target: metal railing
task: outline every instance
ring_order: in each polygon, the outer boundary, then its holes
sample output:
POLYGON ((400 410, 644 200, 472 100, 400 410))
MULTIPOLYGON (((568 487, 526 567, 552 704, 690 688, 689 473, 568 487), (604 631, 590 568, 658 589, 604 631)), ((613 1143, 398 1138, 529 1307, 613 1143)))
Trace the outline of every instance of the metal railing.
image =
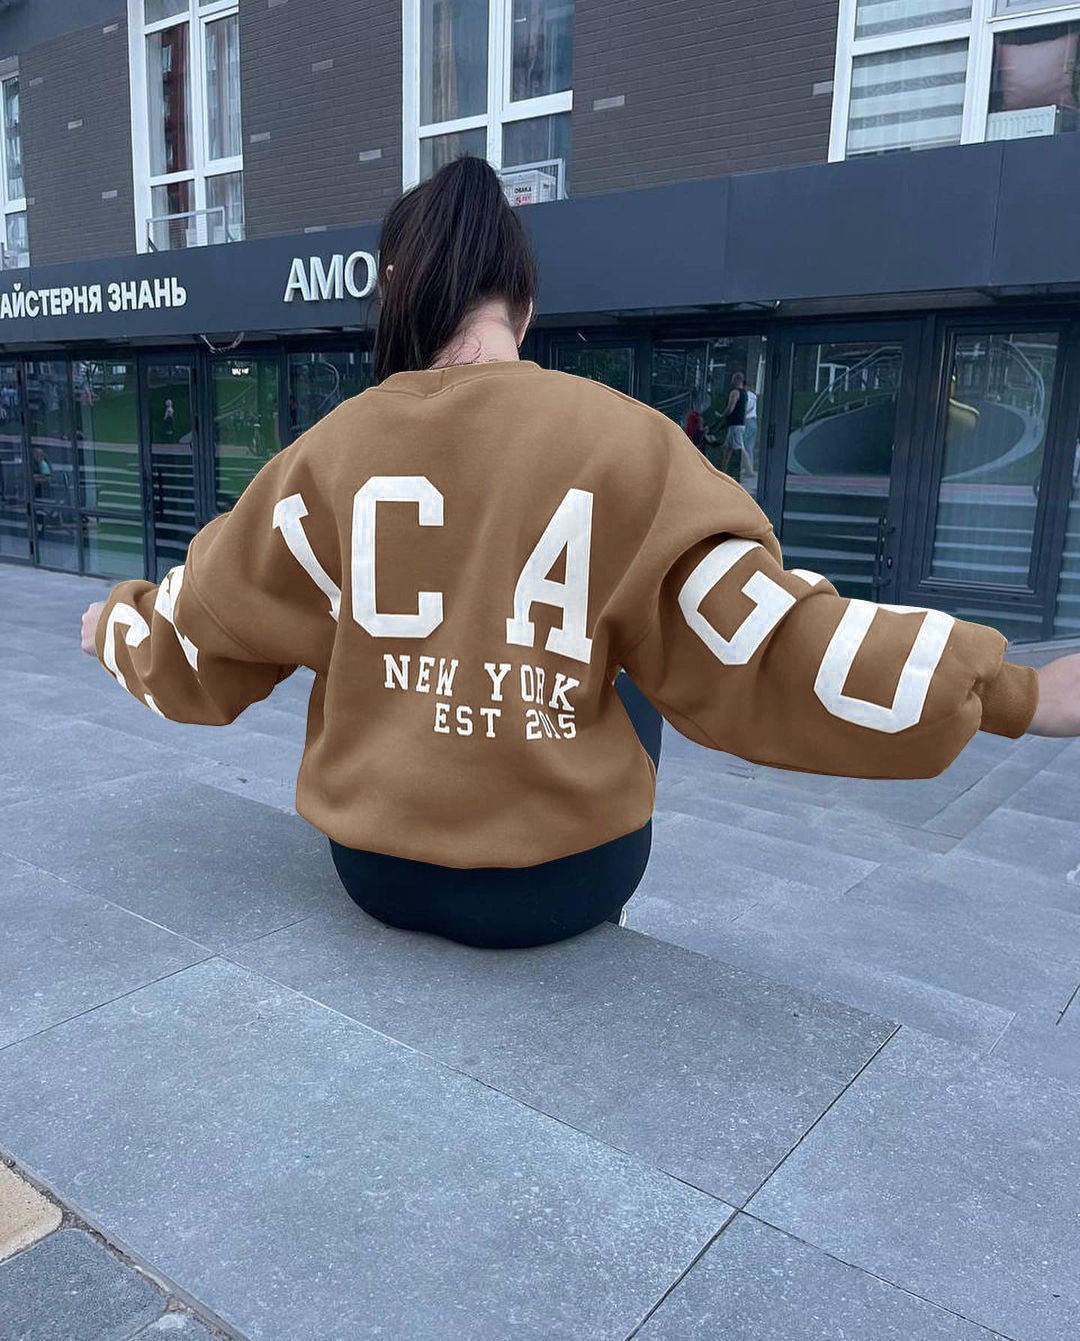
POLYGON ((149 217, 147 221, 147 240, 150 251, 174 250, 200 246, 211 245, 239 240, 230 230, 224 206, 215 206, 204 209, 149 217))

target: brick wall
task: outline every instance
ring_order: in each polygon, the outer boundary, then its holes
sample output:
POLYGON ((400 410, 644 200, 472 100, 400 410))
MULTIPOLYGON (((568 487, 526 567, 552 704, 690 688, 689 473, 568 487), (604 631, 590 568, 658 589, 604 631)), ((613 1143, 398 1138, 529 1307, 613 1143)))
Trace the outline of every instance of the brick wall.
POLYGON ((40 44, 22 54, 19 61, 22 135, 31 261, 41 263, 103 257, 134 252, 133 190, 126 18, 121 14, 114 19, 40 44))
POLYGON ((241 0, 241 58, 247 236, 253 237, 376 221, 401 189, 401 0, 271 0, 241 0))
POLYGON ((658 0, 644 5, 622 0, 577 0, 574 59, 574 105, 571 148, 571 194, 579 195, 745 171, 825 161, 827 154, 839 0, 658 0), (594 110, 596 101, 617 103, 594 110))

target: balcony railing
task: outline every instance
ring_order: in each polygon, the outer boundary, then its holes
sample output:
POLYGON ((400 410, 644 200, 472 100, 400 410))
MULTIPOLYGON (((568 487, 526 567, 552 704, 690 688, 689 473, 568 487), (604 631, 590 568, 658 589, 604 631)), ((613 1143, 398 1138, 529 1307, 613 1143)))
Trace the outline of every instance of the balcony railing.
POLYGON ((565 198, 565 159, 559 158, 506 167, 500 173, 504 193, 511 205, 530 204, 565 198))
POLYGON ((175 250, 241 240, 230 229, 224 205, 198 210, 150 217, 147 221, 147 238, 150 251, 175 250))

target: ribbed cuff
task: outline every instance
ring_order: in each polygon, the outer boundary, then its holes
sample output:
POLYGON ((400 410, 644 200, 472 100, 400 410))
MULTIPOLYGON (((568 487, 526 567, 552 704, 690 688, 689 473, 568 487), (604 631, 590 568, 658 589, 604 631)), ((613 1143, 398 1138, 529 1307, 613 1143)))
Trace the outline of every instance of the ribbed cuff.
POLYGON ((1031 723, 1038 701, 1038 675, 1034 668, 1004 661, 998 674, 991 680, 977 682, 975 691, 982 701, 983 711, 980 728, 984 731, 1012 738, 1022 736, 1031 723))

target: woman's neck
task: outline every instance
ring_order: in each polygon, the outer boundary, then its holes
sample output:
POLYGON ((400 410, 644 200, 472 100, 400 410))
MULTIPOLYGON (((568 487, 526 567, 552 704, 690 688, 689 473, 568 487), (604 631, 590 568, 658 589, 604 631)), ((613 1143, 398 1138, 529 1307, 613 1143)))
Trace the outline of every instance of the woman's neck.
POLYGON ((519 355, 516 334, 505 310, 501 305, 492 305, 477 310, 439 352, 431 364, 433 368, 462 364, 501 361, 518 361, 519 355))

